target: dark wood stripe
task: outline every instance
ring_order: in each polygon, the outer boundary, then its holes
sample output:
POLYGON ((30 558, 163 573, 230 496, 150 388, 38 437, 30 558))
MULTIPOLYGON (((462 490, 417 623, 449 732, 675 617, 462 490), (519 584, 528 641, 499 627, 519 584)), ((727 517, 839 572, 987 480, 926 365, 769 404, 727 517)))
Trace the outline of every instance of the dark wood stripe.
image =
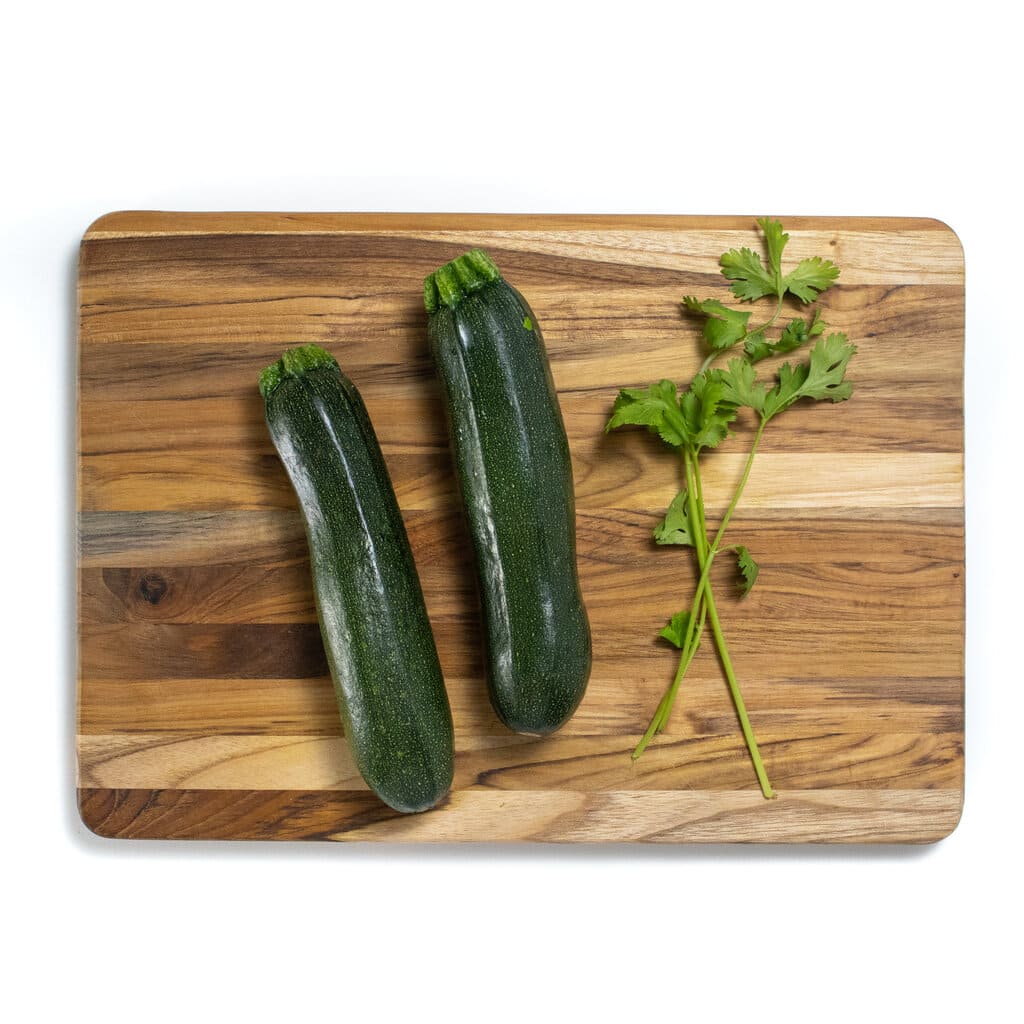
POLYGON ((326 675, 328 670, 317 625, 313 623, 280 625, 235 624, 231 625, 138 623, 102 625, 84 622, 79 637, 80 672, 84 676, 107 679, 244 678, 306 678, 326 675))
POLYGON ((284 791, 97 789, 79 789, 79 810, 83 823, 98 836, 112 838, 316 840, 326 838, 339 831, 356 830, 363 824, 400 818, 369 791, 284 791))
MULTIPOLYGON (((304 678, 327 674, 317 625, 313 623, 285 624, 130 623, 84 624, 79 635, 81 674, 101 679, 228 678, 304 678)), ((753 610, 728 615, 726 627, 732 656, 742 677, 768 658, 775 672, 815 677, 835 671, 834 650, 858 650, 857 672, 866 676, 898 672, 909 676, 942 674, 957 670, 961 660, 963 636, 952 619, 936 622, 932 615, 894 617, 884 609, 853 622, 820 618, 808 622, 799 614, 780 615, 770 622, 753 610)), ((617 622, 600 621, 595 626, 602 649, 601 664, 606 672, 620 672, 626 677, 661 671, 664 650, 655 632, 668 616, 636 618, 624 612, 617 622)), ((434 616, 433 628, 446 672, 461 676, 481 675, 479 628, 476 617, 434 616)))
POLYGON ((103 566, 159 564, 200 565, 212 563, 224 564, 265 560, 272 563, 306 556, 307 546, 298 510, 272 510, 169 512, 142 512, 82 511, 79 515, 79 559, 82 566, 103 566))
MULTIPOLYGON (((741 790, 750 785, 751 762, 742 737, 734 728, 729 734, 660 736, 635 763, 628 758, 636 738, 555 737, 513 747, 512 757, 492 748, 462 752, 457 770, 459 788, 474 786, 513 791, 543 789, 591 792, 629 788, 634 791, 741 790)), ((884 734, 830 733, 793 725, 781 732, 762 722, 757 725, 760 750, 778 788, 793 790, 825 788, 955 788, 959 782, 962 739, 957 733, 894 733, 884 734)))
MULTIPOLYGON (((265 510, 177 512, 166 511, 84 512, 79 515, 80 565, 93 568, 157 565, 199 566, 263 561, 273 565, 306 556, 306 544, 298 511, 293 510, 265 510)), ((864 519, 864 509, 762 509, 752 518, 741 513, 734 517, 730 532, 749 539, 753 530, 759 530, 759 558, 765 558, 768 545, 787 552, 797 548, 801 563, 864 561, 866 555, 941 560, 962 553, 964 510, 940 508, 890 508, 873 510, 870 520, 864 519)), ((643 551, 650 551, 650 532, 660 516, 655 510, 638 511, 619 508, 577 516, 580 551, 586 556, 586 538, 601 549, 604 560, 628 564, 643 551)), ((423 552, 425 536, 462 537, 459 511, 447 510, 408 510, 403 515, 414 546, 423 552)), ((467 558, 462 540, 452 546, 459 565, 467 558)), ((450 557, 447 545, 442 555, 450 557)))
MULTIPOLYGON (((959 538, 944 524, 909 523, 898 533, 862 524, 804 519, 800 527, 737 517, 732 537, 748 546, 762 567, 755 593, 739 606, 773 616, 781 611, 810 618, 835 608, 853 620, 876 617, 883 607, 897 618, 929 615, 941 620, 959 618, 963 583, 959 538)), ((283 623, 316 621, 307 556, 300 526, 295 522, 293 539, 273 553, 219 564, 168 566, 158 562, 117 567, 112 564, 81 569, 80 607, 84 620, 97 623, 129 622, 283 623)), ((656 516, 629 521, 588 517, 580 522, 578 553, 588 604, 597 622, 619 618, 626 594, 639 616, 655 617, 675 606, 683 589, 691 585, 696 571, 689 549, 657 547, 650 536, 656 516)), ((413 513, 406 516, 410 539, 428 603, 439 614, 466 613, 475 602, 475 572, 459 512, 444 514, 413 513)), ((734 571, 727 557, 716 568, 714 579, 728 605, 734 571)), ((129 515, 123 525, 134 533, 140 520, 129 515)))
MULTIPOLYGON (((121 400, 85 400, 80 407, 82 455, 87 458, 137 453, 159 458, 162 453, 214 453, 228 463, 243 449, 262 456, 275 454, 264 421, 262 402, 249 393, 226 396, 151 400, 140 403, 121 400)), ((832 449, 839 452, 843 437, 857 436, 859 451, 884 453, 889 451, 956 452, 962 444, 961 402, 958 395, 951 404, 935 402, 933 385, 908 381, 898 416, 893 408, 890 386, 858 382, 857 399, 840 407, 796 409, 775 422, 762 441, 763 451, 813 452, 832 449), (908 430, 899 426, 902 415, 913 421, 908 430), (843 429, 839 435, 833 430, 837 416, 843 429)), ((402 454, 447 455, 449 449, 443 409, 431 384, 425 380, 416 386, 406 381, 389 388, 374 389, 364 397, 386 457, 402 454)), ((614 453, 627 435, 620 432, 600 442, 616 391, 563 391, 560 402, 567 427, 580 449, 614 453)), ((739 451, 744 439, 739 437, 727 447, 739 451)), ((653 436, 645 442, 654 447, 653 436)))
MULTIPOLYGON (((128 622, 234 624, 304 623, 317 621, 307 560, 285 564, 87 569, 80 572, 79 607, 84 617, 97 624, 128 622)), ((762 564, 755 594, 739 603, 738 614, 811 618, 835 612, 851 622, 875 621, 882 609, 891 612, 894 625, 926 615, 935 622, 958 622, 961 615, 962 574, 957 563, 937 560, 920 566, 908 561, 901 566, 879 560, 818 567, 780 564, 774 555, 762 564)), ((656 562, 652 557, 627 565, 585 555, 584 587, 594 628, 621 621, 625 594, 635 594, 630 618, 646 618, 653 622, 675 607, 695 573, 686 561, 687 553, 675 548, 656 562)), ((475 581, 467 561, 464 575, 455 575, 449 562, 427 563, 420 559, 420 576, 428 605, 444 616, 469 613, 475 603, 475 581)), ((724 560, 712 573, 723 607, 733 607, 735 570, 724 560)), ((743 536, 746 542, 756 543, 757 534, 743 536)))

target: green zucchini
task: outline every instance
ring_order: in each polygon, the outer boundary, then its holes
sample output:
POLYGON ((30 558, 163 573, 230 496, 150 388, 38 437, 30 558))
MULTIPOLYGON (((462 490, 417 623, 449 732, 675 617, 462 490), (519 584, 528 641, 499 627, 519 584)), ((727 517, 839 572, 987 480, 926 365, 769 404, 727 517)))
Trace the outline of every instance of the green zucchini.
POLYGON ((449 789, 453 774, 453 724, 435 644, 407 535, 375 433, 358 391, 329 354, 315 345, 287 350, 280 360, 262 371, 259 382, 270 434, 298 497, 308 541, 315 598, 322 637, 343 724, 358 769, 369 787, 389 806, 400 812, 418 812, 437 804, 449 789))
POLYGON ((474 552, 481 601, 489 697, 500 720, 515 732, 544 735, 556 731, 571 717, 583 697, 591 668, 591 634, 577 573, 573 476, 567 437, 537 319, 523 297, 502 278, 495 263, 481 250, 472 250, 428 275, 423 286, 430 346, 445 393, 449 435, 474 552))

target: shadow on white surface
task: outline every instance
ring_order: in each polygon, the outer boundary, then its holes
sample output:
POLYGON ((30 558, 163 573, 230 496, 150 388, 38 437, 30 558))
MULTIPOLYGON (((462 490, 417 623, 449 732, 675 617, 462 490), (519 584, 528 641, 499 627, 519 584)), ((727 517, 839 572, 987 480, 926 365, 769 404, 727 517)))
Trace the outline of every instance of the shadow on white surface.
POLYGON ((77 621, 78 566, 77 525, 77 412, 78 240, 66 260, 67 319, 64 372, 61 382, 65 423, 66 451, 63 478, 67 513, 63 533, 64 594, 61 637, 64 671, 56 680, 61 688, 62 772, 62 814, 65 830, 74 848, 86 856, 143 858, 156 862, 176 861, 183 857, 268 861, 304 860, 310 858, 337 858, 350 862, 411 861, 453 859, 478 861, 511 859, 518 861, 572 860, 583 861, 684 861, 697 864, 718 861, 827 861, 839 864, 858 861, 917 862, 934 855, 945 840, 931 844, 785 844, 611 843, 394 843, 370 841, 194 840, 115 839, 96 836, 81 822, 77 802, 76 726, 78 666, 77 621))

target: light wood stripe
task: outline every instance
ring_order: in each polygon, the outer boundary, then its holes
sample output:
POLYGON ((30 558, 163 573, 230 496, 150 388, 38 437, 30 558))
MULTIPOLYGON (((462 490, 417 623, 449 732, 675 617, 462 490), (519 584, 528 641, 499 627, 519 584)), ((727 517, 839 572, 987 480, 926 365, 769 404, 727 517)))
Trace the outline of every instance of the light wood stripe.
MULTIPOLYGON (((665 739, 635 763, 628 757, 636 739, 622 736, 562 736, 540 740, 508 735, 458 737, 455 789, 482 787, 507 791, 543 788, 583 791, 720 788, 724 790, 749 788, 750 764, 741 740, 734 735, 665 739)), ((80 738, 78 760, 79 786, 100 788, 271 789, 365 790, 343 737, 290 736, 200 736, 136 733, 129 735, 85 735, 80 738)), ((793 789, 870 785, 872 789, 903 788, 912 780, 918 788, 957 788, 961 742, 955 734, 888 733, 882 734, 777 732, 769 726, 760 730, 761 752, 779 787, 793 789)))
MULTIPOLYGON (((913 507, 956 508, 963 505, 963 467, 960 453, 874 453, 844 452, 787 454, 767 451, 759 456, 743 497, 744 509, 816 508, 822 511, 853 506, 865 509, 913 507)), ((295 507, 294 495, 281 466, 271 456, 235 450, 230 457, 223 453, 164 451, 90 456, 82 458, 80 488, 82 510, 126 511, 238 510, 295 507)), ((666 508, 676 491, 670 450, 665 458, 626 444, 601 461, 575 460, 577 507, 584 516, 608 508, 666 508)), ((446 454, 429 457, 394 455, 386 459, 402 510, 437 510, 457 503, 456 485, 446 454)), ((704 475, 710 515, 725 507, 745 463, 745 454, 722 451, 709 460, 704 475)))

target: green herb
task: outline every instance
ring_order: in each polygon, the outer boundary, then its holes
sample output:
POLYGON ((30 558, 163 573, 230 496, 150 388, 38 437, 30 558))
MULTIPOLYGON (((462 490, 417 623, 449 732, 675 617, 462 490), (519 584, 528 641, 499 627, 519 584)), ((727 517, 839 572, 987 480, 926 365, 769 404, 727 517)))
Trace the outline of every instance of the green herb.
MULTIPOLYGON (((708 621, 761 789, 766 798, 774 797, 750 722, 725 640, 709 574, 746 485, 766 427, 776 417, 802 399, 838 402, 849 398, 853 387, 844 377, 855 348, 842 333, 825 334, 826 326, 816 309, 809 318, 795 317, 779 328, 773 341, 768 334, 782 317, 788 297, 806 305, 835 282, 840 269, 829 260, 817 257, 802 260, 786 273, 781 262, 789 238, 779 221, 763 217, 756 222, 763 233, 767 260, 749 248, 728 251, 719 258, 722 271, 738 301, 751 303, 771 296, 776 300, 774 313, 763 323, 750 327, 752 312, 730 308, 718 299, 683 298, 683 311, 702 318, 705 359, 685 392, 668 379, 641 389, 623 389, 615 400, 606 431, 627 425, 641 425, 680 452, 684 484, 653 531, 656 544, 693 547, 700 575, 689 607, 676 613, 658 634, 680 650, 679 666, 633 756, 635 760, 667 722, 679 689, 708 621), (716 448, 731 435, 732 425, 744 408, 752 413, 757 425, 739 483, 714 535, 708 533, 700 463, 703 451, 716 448), (759 378, 756 363, 797 350, 811 344, 806 361, 782 364, 770 379, 759 378), (737 352, 724 369, 712 367, 720 357, 737 352)), ((745 546, 733 544, 740 596, 748 595, 758 576, 759 567, 745 546)))
POLYGON ((665 627, 660 630, 659 636, 667 640, 679 649, 683 649, 685 645, 685 639, 690 630, 690 613, 684 610, 676 613, 665 627))
POLYGON ((737 545, 730 549, 735 551, 737 556, 737 566, 739 577, 738 584, 741 596, 746 596, 754 586, 759 572, 759 566, 754 560, 745 546, 737 545))

